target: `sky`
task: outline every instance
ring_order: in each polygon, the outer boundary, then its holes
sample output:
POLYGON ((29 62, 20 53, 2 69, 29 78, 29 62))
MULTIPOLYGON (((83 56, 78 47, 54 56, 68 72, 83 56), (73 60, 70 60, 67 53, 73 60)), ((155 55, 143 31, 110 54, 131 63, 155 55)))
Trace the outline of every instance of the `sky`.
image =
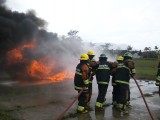
POLYGON ((152 51, 155 48, 153 47, 158 46, 160 50, 160 0, 7 0, 7 6, 14 11, 25 12, 30 9, 34 9, 36 11, 36 15, 41 18, 46 20, 48 22, 47 31, 58 33, 58 35, 65 35, 71 30, 77 30, 79 31, 78 35, 84 40, 82 41, 97 43, 106 43, 125 44, 129 45, 133 47, 133 49, 140 50, 144 50, 145 47, 151 47, 152 51))

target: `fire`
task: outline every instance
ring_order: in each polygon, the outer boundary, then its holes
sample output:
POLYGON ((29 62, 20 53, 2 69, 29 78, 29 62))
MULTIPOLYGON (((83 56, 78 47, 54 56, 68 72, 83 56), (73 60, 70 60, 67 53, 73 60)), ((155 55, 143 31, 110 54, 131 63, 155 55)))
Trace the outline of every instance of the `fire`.
POLYGON ((69 72, 63 71, 64 72, 60 72, 45 79, 40 81, 37 81, 36 84, 43 84, 53 82, 59 82, 63 81, 67 79, 73 79, 74 73, 73 72, 69 72))
POLYGON ((63 71, 64 72, 57 73, 57 74, 50 77, 51 81, 60 81, 58 80, 62 81, 67 78, 68 79, 73 79, 74 72, 73 74, 73 72, 69 72, 63 71))
POLYGON ((37 84, 42 84, 50 82, 58 82, 63 81, 67 79, 73 79, 74 73, 66 70, 66 69, 62 67, 58 68, 57 63, 56 65, 57 61, 52 57, 54 56, 43 55, 40 57, 35 57, 34 51, 36 51, 36 44, 33 42, 31 42, 18 47, 12 50, 7 53, 7 64, 10 69, 11 66, 14 68, 11 68, 10 70, 13 76, 14 73, 14 77, 22 82, 22 80, 29 81, 36 81, 37 84), (25 56, 24 54, 26 49, 30 51, 33 54, 30 58, 30 56, 25 56), (18 66, 17 68, 14 66, 18 66))
POLYGON ((8 51, 7 56, 7 63, 10 64, 14 64, 20 62, 22 59, 23 61, 23 56, 22 51, 26 48, 28 48, 32 50, 35 48, 35 44, 33 43, 29 43, 24 45, 23 45, 10 51, 8 51))
POLYGON ((44 78, 42 77, 47 75, 47 71, 44 65, 35 60, 33 60, 30 67, 29 66, 27 71, 31 76, 41 79, 42 79, 44 78))
POLYGON ((54 62, 51 64, 46 64, 36 60, 32 61, 32 64, 28 67, 27 71, 32 77, 37 78, 40 80, 42 80, 37 82, 39 84, 50 82, 57 82, 64 81, 66 79, 73 79, 74 73, 72 72, 67 72, 62 70, 62 72, 60 72, 53 74, 52 70, 54 71, 55 66, 55 62, 54 62))
POLYGON ((22 60, 23 56, 21 52, 22 51, 16 50, 18 49, 14 49, 10 51, 7 53, 7 60, 8 64, 13 64, 19 61, 20 60, 22 60))

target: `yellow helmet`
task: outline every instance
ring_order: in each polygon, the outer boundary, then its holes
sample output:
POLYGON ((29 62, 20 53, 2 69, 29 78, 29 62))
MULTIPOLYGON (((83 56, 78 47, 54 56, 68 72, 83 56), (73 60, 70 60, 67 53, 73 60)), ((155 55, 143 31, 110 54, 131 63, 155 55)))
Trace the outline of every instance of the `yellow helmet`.
POLYGON ((85 54, 81 54, 80 59, 81 60, 89 60, 89 59, 88 55, 84 53, 85 54))
POLYGON ((87 54, 90 55, 95 55, 94 51, 93 50, 89 50, 87 54))
POLYGON ((117 60, 123 61, 124 57, 122 56, 118 56, 117 60))

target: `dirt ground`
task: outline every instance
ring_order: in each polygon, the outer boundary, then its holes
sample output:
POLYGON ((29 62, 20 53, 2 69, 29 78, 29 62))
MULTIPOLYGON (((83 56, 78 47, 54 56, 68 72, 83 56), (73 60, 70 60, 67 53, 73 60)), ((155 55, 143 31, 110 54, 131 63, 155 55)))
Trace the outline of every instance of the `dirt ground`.
MULTIPOLYGON (((67 80, 63 82, 55 83, 51 83, 38 85, 26 84, 20 85, 14 82, 1 80, 0 85, 0 107, 12 115, 18 120, 56 120, 58 116, 62 113, 75 98, 77 93, 74 89, 73 80, 67 80)), ((95 104, 97 96, 97 85, 95 80, 93 83, 93 94, 90 105, 92 109, 89 113, 80 115, 76 113, 77 100, 75 103, 64 115, 63 119, 68 120, 151 120, 149 114, 139 91, 134 81, 131 78, 131 103, 132 107, 129 111, 129 115, 124 115, 119 112, 113 108, 111 104, 112 102, 112 87, 110 84, 108 90, 106 97, 106 103, 105 111, 101 111, 97 112, 94 109, 95 104)), ((158 88, 153 81, 150 82, 142 80, 138 82, 145 96, 147 102, 155 120, 160 120, 160 98, 157 92, 158 88)))

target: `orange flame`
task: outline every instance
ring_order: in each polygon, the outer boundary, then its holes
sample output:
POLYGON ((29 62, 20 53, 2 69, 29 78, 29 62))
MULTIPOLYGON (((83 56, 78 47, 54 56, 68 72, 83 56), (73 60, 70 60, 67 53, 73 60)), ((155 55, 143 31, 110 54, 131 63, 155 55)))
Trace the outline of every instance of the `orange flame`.
POLYGON ((22 51, 16 50, 18 49, 14 49, 10 51, 7 53, 7 60, 8 64, 13 64, 19 61, 20 60, 22 60, 23 56, 21 52, 22 51))
POLYGON ((40 79, 38 80, 43 80, 37 83, 52 82, 57 82, 62 81, 66 79, 73 79, 73 77, 74 73, 72 72, 67 72, 65 71, 59 72, 55 74, 52 73, 52 69, 54 68, 55 63, 53 64, 52 62, 52 65, 47 66, 47 65, 43 63, 43 64, 40 62, 36 60, 32 61, 31 67, 30 65, 27 70, 30 75, 34 77, 40 79))
POLYGON ((30 68, 29 66, 27 71, 31 76, 41 79, 42 79, 44 78, 42 77, 47 75, 46 71, 45 66, 38 62, 39 61, 33 60, 35 61, 32 61, 30 68))
POLYGON ((29 43, 24 45, 23 45, 10 51, 8 51, 7 56, 7 61, 8 65, 13 64, 20 62, 20 60, 23 60, 23 56, 22 51, 26 48, 32 49, 32 51, 35 47, 35 44, 33 43, 29 43))
MULTIPOLYGON (((68 79, 73 79, 74 73, 72 72, 68 72, 65 70, 61 70, 60 72, 56 71, 56 61, 52 60, 54 59, 47 56, 42 57, 44 58, 40 58, 37 60, 29 60, 29 58, 27 58, 27 62, 26 62, 26 58, 24 58, 23 53, 22 55, 24 49, 26 49, 26 48, 31 50, 35 50, 36 46, 34 42, 30 42, 32 43, 25 44, 17 48, 12 50, 7 53, 7 58, 8 66, 12 64, 19 64, 20 62, 22 63, 27 63, 23 65, 26 65, 25 70, 23 70, 23 72, 25 71, 27 73, 23 73, 26 75, 29 76, 28 79, 32 78, 32 79, 36 80, 40 80, 36 83, 38 84, 42 84, 50 82, 57 82, 62 81, 68 79)), ((19 76, 22 75, 24 74, 22 73, 20 73, 21 71, 16 73, 19 73, 19 76)), ((23 77, 26 78, 26 76, 23 77)))

